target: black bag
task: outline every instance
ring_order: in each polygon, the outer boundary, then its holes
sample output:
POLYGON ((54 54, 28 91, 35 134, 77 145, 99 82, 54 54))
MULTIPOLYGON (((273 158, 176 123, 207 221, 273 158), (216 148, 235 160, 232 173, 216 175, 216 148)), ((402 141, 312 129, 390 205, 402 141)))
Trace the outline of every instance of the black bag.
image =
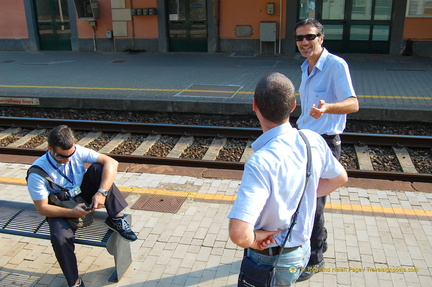
MULTIPOLYGON (((81 203, 85 203, 87 206, 88 204, 84 199, 82 196, 77 196, 70 200, 64 200, 60 201, 56 195, 50 193, 49 198, 49 203, 55 205, 67 208, 73 209, 77 205, 81 203)), ((94 212, 89 212, 91 213, 87 213, 84 217, 80 218, 67 218, 69 224, 70 224, 71 228, 76 229, 85 227, 89 226, 94 222, 93 215, 94 212)))
POLYGON ((270 287, 272 283, 275 273, 275 266, 271 265, 257 265, 252 259, 248 257, 244 257, 242 261, 240 272, 238 280, 238 287, 270 287))
MULTIPOLYGON (((88 204, 83 197, 78 195, 71 199, 63 200, 69 196, 60 196, 60 198, 55 194, 50 193, 48 198, 49 204, 72 209, 77 205, 83 203, 88 204)), ((85 227, 89 226, 94 222, 93 215, 94 212, 90 212, 81 218, 67 218, 68 223, 70 224, 71 228, 76 229, 85 227)), ((51 178, 40 166, 34 165, 29 168, 27 172, 27 178, 29 173, 33 172, 38 174, 53 184, 61 188, 62 192, 59 194, 68 195, 68 190, 63 187, 55 183, 51 178)))
MULTIPOLYGON (((251 258, 247 257, 247 251, 245 248, 245 255, 243 258, 238 279, 238 287, 271 287, 275 274, 275 269, 280 256, 284 248, 281 248, 276 260, 272 265, 259 265, 254 262, 251 258)), ((304 194, 311 172, 311 151, 309 141, 303 133, 299 131, 300 136, 302 137, 306 144, 307 152, 306 177, 304 189, 296 210, 292 217, 290 226, 287 233, 282 245, 284 247, 289 237, 292 230, 297 221, 297 217, 299 210, 300 205, 302 201, 304 194)))

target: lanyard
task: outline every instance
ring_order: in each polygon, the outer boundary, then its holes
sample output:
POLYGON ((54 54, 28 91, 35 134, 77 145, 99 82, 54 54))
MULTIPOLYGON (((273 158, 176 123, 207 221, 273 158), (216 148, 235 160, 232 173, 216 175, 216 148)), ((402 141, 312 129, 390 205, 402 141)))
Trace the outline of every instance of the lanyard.
MULTIPOLYGON (((46 154, 47 159, 51 166, 63 177, 74 186, 74 181, 72 180, 63 172, 57 167, 53 164, 48 155, 49 151, 47 151, 46 154)), ((73 179, 73 169, 70 161, 69 163, 72 177, 73 179)), ((65 167, 66 169, 66 164, 65 167)))

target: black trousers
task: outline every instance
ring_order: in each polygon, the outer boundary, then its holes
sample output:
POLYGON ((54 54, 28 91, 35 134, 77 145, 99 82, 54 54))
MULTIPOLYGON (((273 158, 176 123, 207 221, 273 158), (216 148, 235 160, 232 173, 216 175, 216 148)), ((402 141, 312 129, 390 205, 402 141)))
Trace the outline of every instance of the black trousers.
MULTIPOLYGON (((75 230, 71 228, 66 218, 59 218, 49 217, 47 219, 50 228, 51 242, 57 259, 69 286, 73 286, 79 277, 78 271, 77 260, 75 252, 75 230)), ((102 176, 103 164, 95 163, 88 168, 84 176, 81 186, 82 196, 88 203, 92 203, 92 198, 99 188, 102 176)), ((105 206, 110 217, 114 217, 120 212, 126 208, 128 204, 115 184, 113 184, 106 199, 105 206)))
MULTIPOLYGON (((310 241, 311 245, 311 254, 308 265, 314 265, 319 263, 323 261, 323 250, 324 244, 327 239, 327 231, 324 225, 325 220, 324 217, 324 209, 326 201, 326 196, 317 198, 316 214, 315 212, 314 224, 312 232, 310 241)), ((321 135, 326 141, 334 156, 339 160, 341 153, 341 143, 339 135, 327 136, 329 135, 321 135)))

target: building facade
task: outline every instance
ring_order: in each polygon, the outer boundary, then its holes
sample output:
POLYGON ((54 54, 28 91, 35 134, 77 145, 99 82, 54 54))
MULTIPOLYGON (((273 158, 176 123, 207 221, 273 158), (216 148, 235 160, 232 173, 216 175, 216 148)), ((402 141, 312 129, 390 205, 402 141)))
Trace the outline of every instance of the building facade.
POLYGON ((75 0, 2 0, 0 15, 0 50, 30 50, 115 51, 186 52, 265 54, 293 54, 297 51, 294 39, 294 26, 298 20, 308 17, 314 17, 323 23, 325 30, 325 44, 332 52, 351 53, 412 54, 432 57, 432 1, 420 0, 275 0, 75 0))

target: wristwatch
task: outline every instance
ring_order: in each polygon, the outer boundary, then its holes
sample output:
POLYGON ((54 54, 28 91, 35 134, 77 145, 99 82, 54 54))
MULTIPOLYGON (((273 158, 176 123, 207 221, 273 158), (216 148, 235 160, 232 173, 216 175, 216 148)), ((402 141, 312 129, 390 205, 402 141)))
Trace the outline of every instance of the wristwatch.
POLYGON ((108 191, 107 191, 103 189, 98 189, 98 193, 99 192, 106 197, 108 195, 108 191))

